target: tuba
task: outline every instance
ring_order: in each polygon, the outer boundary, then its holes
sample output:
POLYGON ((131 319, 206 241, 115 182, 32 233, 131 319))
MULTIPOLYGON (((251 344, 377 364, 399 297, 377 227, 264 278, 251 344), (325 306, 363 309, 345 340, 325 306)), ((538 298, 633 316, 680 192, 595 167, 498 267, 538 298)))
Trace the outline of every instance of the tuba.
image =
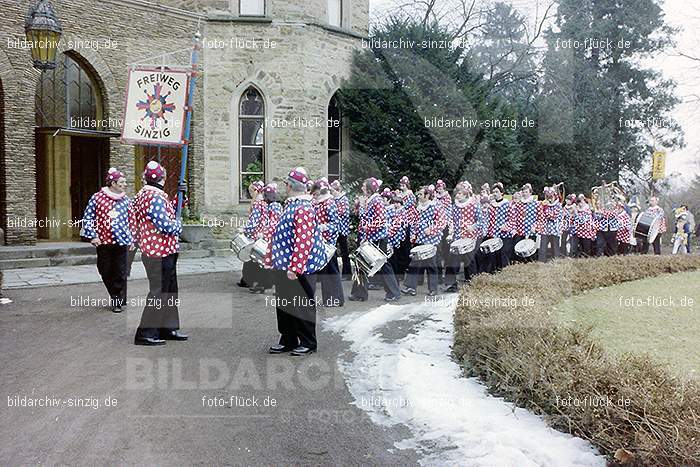
POLYGON ((606 211, 613 210, 615 207, 618 199, 625 203, 626 198, 625 194, 617 185, 617 180, 606 184, 604 180, 602 186, 591 187, 592 199, 592 207, 594 211, 606 211))

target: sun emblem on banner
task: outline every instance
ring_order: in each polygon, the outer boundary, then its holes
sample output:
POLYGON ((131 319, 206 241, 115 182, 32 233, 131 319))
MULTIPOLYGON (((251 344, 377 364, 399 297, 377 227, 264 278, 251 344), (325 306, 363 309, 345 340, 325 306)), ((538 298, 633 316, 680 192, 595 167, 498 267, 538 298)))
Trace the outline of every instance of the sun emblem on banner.
POLYGON ((173 112, 175 108, 175 104, 171 103, 167 103, 167 99, 171 96, 171 92, 169 92, 165 95, 161 95, 162 85, 159 83, 154 86, 153 94, 149 94, 147 90, 143 90, 147 97, 147 99, 143 101, 139 101, 136 105, 139 110, 143 110, 147 113, 140 119, 143 120, 150 117, 150 128, 155 129, 158 119, 163 119, 163 123, 167 123, 166 112, 173 112))

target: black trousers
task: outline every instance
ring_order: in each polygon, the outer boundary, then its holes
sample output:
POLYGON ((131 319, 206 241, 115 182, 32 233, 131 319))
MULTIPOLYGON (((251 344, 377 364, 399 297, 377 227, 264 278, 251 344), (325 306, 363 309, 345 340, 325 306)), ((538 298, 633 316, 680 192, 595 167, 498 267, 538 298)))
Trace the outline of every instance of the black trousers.
POLYGON ((447 237, 449 233, 449 228, 445 227, 442 236, 437 252, 438 278, 440 283, 442 283, 445 270, 449 261, 450 251, 450 242, 447 241, 447 237))
POLYGON ((279 344, 283 345, 289 348, 294 348, 300 345, 313 349, 317 349, 316 328, 316 316, 315 281, 309 279, 309 275, 302 275, 293 280, 288 279, 286 271, 275 271, 275 290, 277 325, 280 336, 279 344))
POLYGON ((126 302, 127 292, 128 260, 128 246, 114 245, 101 245, 96 247, 98 271, 107 290, 110 297, 110 302, 111 306, 124 306, 126 302))
POLYGON ((404 239, 401 244, 399 248, 395 250, 394 255, 396 255, 395 265, 398 267, 393 270, 397 277, 402 277, 406 273, 411 262, 410 257, 410 251, 412 247, 410 240, 410 228, 405 226, 405 232, 404 239))
POLYGON ((593 240, 586 238, 578 238, 578 246, 577 251, 579 257, 590 257, 594 256, 593 240))
POLYGON ((560 256, 560 246, 561 240, 559 235, 541 235, 540 247, 538 254, 538 258, 540 262, 547 262, 549 255, 549 247, 551 244, 552 250, 552 258, 555 259, 560 256))
POLYGON ((335 306, 343 306, 345 301, 344 294, 338 262, 337 252, 324 268, 316 273, 310 275, 309 280, 314 282, 314 285, 320 281, 322 290, 322 297, 324 305, 328 307, 335 306))
MULTIPOLYGON (((657 236, 652 244, 655 255, 661 255, 661 249, 660 245, 661 235, 657 235, 657 236)), ((641 252, 644 254, 648 254, 650 245, 646 237, 641 237, 642 242, 641 245, 641 252)), ((638 242, 640 239, 638 237, 638 242)))
MULTIPOLYGON (((419 279, 423 277, 424 273, 427 273, 428 277, 428 285, 429 291, 438 291, 438 265, 437 254, 429 259, 421 260, 416 260, 412 261, 409 267, 406 279, 404 284, 408 288, 415 290, 418 284, 419 279)), ((415 245, 420 247, 420 244, 415 245)))
POLYGON ((149 284, 149 291, 139 327, 136 332, 136 338, 158 338, 180 328, 178 305, 177 261, 178 252, 161 258, 150 258, 142 253, 142 262, 145 268, 149 284))
POLYGON ((616 255, 618 248, 617 231, 599 231, 597 240, 599 249, 598 256, 602 256, 603 254, 608 257, 616 255))
POLYGON ((340 252, 340 256, 342 259, 342 268, 341 275, 348 278, 351 274, 351 270, 349 254, 349 249, 347 240, 347 236, 341 234, 338 238, 338 249, 340 252))
POLYGON ((464 276, 466 281, 469 281, 473 275, 473 270, 470 270, 470 266, 474 261, 475 251, 462 255, 458 255, 450 253, 446 269, 445 280, 445 285, 449 287, 457 283, 456 277, 460 269, 462 264, 464 268, 464 276))
POLYGON ((258 264, 252 261, 247 261, 243 263, 241 278, 241 282, 244 287, 252 287, 254 284, 256 268, 254 268, 258 264))

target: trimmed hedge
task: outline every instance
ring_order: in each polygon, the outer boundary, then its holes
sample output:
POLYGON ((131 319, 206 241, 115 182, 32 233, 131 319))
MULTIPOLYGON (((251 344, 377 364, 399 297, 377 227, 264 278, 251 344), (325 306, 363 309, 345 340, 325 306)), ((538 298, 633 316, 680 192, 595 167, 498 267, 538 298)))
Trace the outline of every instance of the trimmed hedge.
MULTIPOLYGON (((593 289, 670 273, 700 269, 700 256, 644 256, 555 260, 548 264, 534 263, 514 265, 495 275, 480 275, 462 290, 455 317, 455 341, 453 351, 468 375, 479 377, 493 393, 543 416, 554 428, 588 440, 612 461, 616 458, 632 465, 700 465, 700 384, 676 376, 667 368, 644 355, 627 355, 619 357, 607 354, 592 335, 590 328, 563 326, 552 317, 552 306, 566 298, 593 289)), ((664 290, 651 291, 649 295, 664 295, 664 290)))

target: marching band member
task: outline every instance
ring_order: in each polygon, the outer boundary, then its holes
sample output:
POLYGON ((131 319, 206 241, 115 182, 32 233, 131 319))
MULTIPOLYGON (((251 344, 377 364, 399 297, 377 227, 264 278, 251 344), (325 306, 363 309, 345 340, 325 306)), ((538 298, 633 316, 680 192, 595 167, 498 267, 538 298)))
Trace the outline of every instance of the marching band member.
MULTIPOLYGON (((435 200, 435 187, 431 185, 420 189, 417 195, 418 203, 409 219, 411 240, 415 246, 426 245, 433 245, 437 247, 441 241, 442 233, 447 224, 444 211, 435 200)), ((401 291, 406 294, 415 296, 417 283, 420 276, 427 272, 429 289, 428 296, 436 296, 438 289, 437 264, 436 254, 428 259, 411 261, 404 287, 401 291)))
POLYGON ((618 248, 617 253, 619 254, 626 255, 631 251, 632 235, 632 229, 631 218, 624 203, 624 199, 619 199, 617 203, 615 212, 619 226, 617 233, 618 248))
MULTIPOLYGON (((394 254, 398 256, 394 262, 399 266, 395 273, 399 279, 404 277, 410 263, 410 251, 411 247, 410 238, 409 226, 406 221, 404 224, 404 239, 400 247, 394 254)), ((407 214, 411 208, 416 206, 416 198, 411 189, 411 182, 407 176, 403 176, 400 180, 399 185, 399 196, 403 202, 403 209, 407 214)))
POLYGON ((394 271, 399 270, 398 257, 398 252, 406 236, 405 227, 406 223, 405 218, 406 214, 403 205, 403 201, 396 192, 393 192, 387 208, 388 226, 388 242, 392 249, 394 254, 388 259, 394 271))
POLYGON ((479 197, 481 205, 481 213, 479 221, 477 225, 478 229, 477 248, 475 254, 476 269, 478 274, 486 272, 490 273, 493 272, 493 266, 490 255, 482 251, 480 247, 482 242, 488 239, 488 230, 491 213, 491 204, 492 198, 490 192, 487 193, 483 191, 485 188, 489 188, 489 184, 484 184, 482 187, 482 191, 479 197))
MULTIPOLYGON (((268 203, 264 200, 263 191, 266 185, 261 181, 255 181, 249 185, 249 192, 253 200, 250 208, 247 222, 243 229, 243 233, 249 238, 254 241, 262 237, 268 221, 268 203)), ((265 289, 258 283, 261 281, 261 275, 265 274, 263 268, 256 261, 250 260, 243 263, 242 275, 241 280, 237 285, 244 287, 249 286, 250 293, 264 293, 265 289)))
POLYGON ((263 198, 267 205, 267 219, 262 232, 262 238, 268 243, 267 252, 264 261, 264 267, 257 281, 258 289, 258 293, 263 293, 274 286, 274 276, 272 268, 271 259, 272 238, 282 212, 282 205, 277 201, 278 195, 278 187, 276 183, 270 183, 263 188, 263 198))
POLYGON ((269 352, 275 354, 292 351, 292 355, 307 355, 317 350, 315 282, 308 277, 322 269, 327 260, 321 233, 316 221, 316 214, 306 187, 308 180, 305 169, 298 167, 290 171, 285 181, 288 197, 271 241, 271 265, 276 270, 275 299, 278 329, 281 336, 278 344, 270 347, 269 352))
POLYGON ((641 249, 644 242, 643 241, 642 237, 636 235, 635 229, 636 225, 637 219, 640 213, 640 208, 635 198, 633 198, 627 207, 630 209, 631 238, 632 251, 637 254, 642 253, 641 249))
POLYGON ((83 229, 81 236, 90 239, 90 243, 96 247, 97 259, 97 268, 110 297, 110 305, 114 313, 120 313, 126 301, 128 266, 127 258, 129 249, 134 250, 132 235, 129 228, 128 215, 130 201, 126 194, 127 181, 122 172, 114 168, 110 168, 107 175, 107 186, 103 188, 92 196, 89 201, 83 217, 83 229))
MULTIPOLYGON (((378 192, 382 182, 374 178, 369 178, 362 184, 363 197, 359 207, 360 222, 358 228, 358 244, 364 241, 370 241, 386 254, 388 250, 388 232, 386 208, 378 192)), ((382 266, 381 270, 377 273, 384 283, 385 301, 394 302, 400 299, 400 290, 391 265, 388 261, 382 266)), ((354 280, 350 300, 355 301, 366 301, 368 297, 368 278, 359 270, 359 283, 354 280)))
MULTIPOLYGON (((452 209, 452 231, 450 236, 453 241, 469 238, 478 241, 479 230, 478 226, 482 217, 481 210, 481 205, 473 194, 470 182, 461 182, 455 189, 455 200, 452 209)), ((446 287, 444 291, 449 293, 458 291, 456 276, 459 271, 460 264, 464 264, 464 272, 465 278, 468 282, 475 271, 470 269, 473 263, 474 251, 463 255, 450 254, 446 271, 445 281, 446 287)))
POLYGON ((578 240, 575 234, 575 219, 577 207, 575 194, 570 194, 566 197, 564 211, 563 230, 561 238, 561 255, 566 256, 577 257, 577 252, 578 240))
MULTIPOLYGON (((534 230, 537 219, 538 205, 539 204, 533 195, 532 190, 532 185, 527 183, 521 187, 521 195, 522 197, 520 202, 521 217, 517 219, 518 223, 515 227, 516 233, 513 242, 516 244, 523 239, 532 237, 535 233, 534 230)), ((527 262, 532 260, 531 258, 523 260, 527 262)))
POLYGON ((178 237, 182 230, 181 221, 176 218, 175 211, 163 189, 167 175, 165 169, 154 160, 147 164, 144 174, 145 185, 135 197, 129 212, 129 222, 131 230, 142 254, 142 260, 149 282, 149 291, 146 304, 135 337, 135 345, 164 345, 166 340, 184 341, 189 337, 179 331, 177 264, 179 246, 178 237))
POLYGON ((684 255, 689 254, 687 247, 689 242, 690 236, 692 232, 690 223, 688 219, 688 212, 686 207, 686 211, 681 209, 676 210, 676 221, 673 235, 671 243, 672 247, 672 254, 675 255, 679 254, 684 255))
MULTIPOLYGON (((316 220, 323 239, 326 243, 335 246, 338 238, 340 223, 340 219, 335 200, 330 192, 330 186, 326 178, 322 178, 315 182, 312 192, 314 197, 313 202, 316 214, 316 220)), ((323 302, 325 307, 338 307, 343 306, 345 301, 336 252, 324 268, 313 276, 319 276, 321 282, 323 302)))
POLYGON ((341 273, 343 278, 349 279, 351 275, 350 260, 349 256, 348 239, 350 228, 350 203, 347 195, 342 189, 341 183, 337 180, 331 182, 331 191, 335 200, 340 221, 339 228, 338 245, 340 252, 340 256, 342 259, 342 269, 341 273))
POLYGON ((444 212, 444 216, 447 220, 447 224, 443 233, 441 241, 438 250, 438 255, 437 259, 438 267, 438 280, 441 285, 443 282, 443 272, 448 260, 450 247, 450 243, 446 240, 450 229, 449 225, 451 221, 451 212, 452 200, 450 194, 446 189, 446 185, 444 181, 440 179, 436 181, 435 188, 435 198, 439 206, 444 212))
POLYGON ((577 207, 574 219, 574 229, 575 235, 579 242, 577 249, 579 256, 593 256, 594 252, 593 242, 596 240, 597 229, 592 210, 583 194, 579 194, 577 201, 577 207))
MULTIPOLYGON (((660 245, 661 237, 667 230, 667 226, 664 212, 662 208, 658 205, 658 197, 652 196, 649 200, 649 206, 646 211, 646 212, 654 214, 660 216, 661 220, 661 224, 659 230, 659 232, 655 239, 653 243, 654 254, 659 255, 661 254, 661 247, 660 245)), ((649 251, 649 243, 645 240, 642 247, 642 252, 646 255, 649 251)))
POLYGON ((539 262, 546 262, 548 258, 548 252, 551 244, 554 259, 560 256, 560 246, 563 216, 564 216, 563 210, 555 187, 544 187, 545 200, 539 203, 538 219, 535 228, 536 233, 540 234, 540 245, 538 255, 539 262))
POLYGON ((618 246, 618 232, 620 228, 619 221, 615 209, 608 206, 601 206, 594 214, 594 220, 596 221, 597 231, 596 244, 598 256, 612 256, 617 254, 618 246))
POLYGON ((500 238, 503 242, 503 247, 498 252, 494 253, 495 257, 494 259, 495 269, 499 270, 509 265, 511 255, 513 250, 512 235, 508 228, 508 222, 510 207, 510 202, 504 198, 504 185, 499 182, 494 184, 492 191, 493 201, 492 199, 489 220, 488 237, 493 238, 500 238))

